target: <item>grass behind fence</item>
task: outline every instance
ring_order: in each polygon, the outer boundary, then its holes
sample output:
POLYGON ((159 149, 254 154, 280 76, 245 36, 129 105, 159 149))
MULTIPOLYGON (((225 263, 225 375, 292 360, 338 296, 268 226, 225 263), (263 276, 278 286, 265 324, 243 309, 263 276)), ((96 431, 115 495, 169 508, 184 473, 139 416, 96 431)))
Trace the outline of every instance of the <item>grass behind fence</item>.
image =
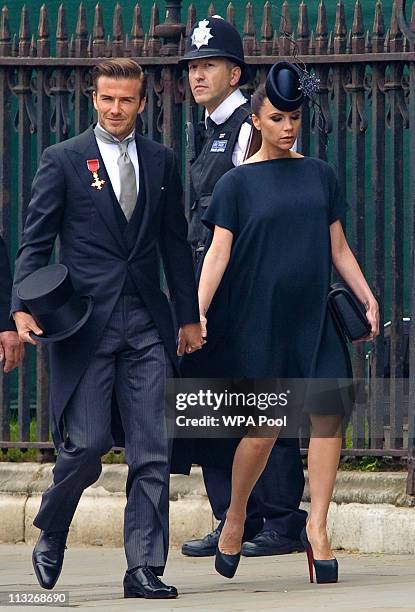
MULTIPOLYGON (((391 458, 385 457, 381 458, 365 457, 358 458, 346 457, 341 462, 339 469, 350 471, 368 471, 372 472, 381 471, 406 471, 406 466, 405 461, 399 458, 391 458)), ((0 462, 36 462, 40 460, 40 451, 37 449, 30 449, 24 450, 12 448, 14 449, 0 450, 0 462)), ((121 464, 125 463, 125 459, 124 452, 119 452, 111 451, 102 457, 102 464, 121 464)), ((11 441, 18 441, 20 438, 18 431, 18 424, 17 419, 11 419, 10 436, 11 441)), ((30 423, 30 433, 29 437, 31 442, 37 441, 36 428, 36 420, 33 418, 30 423)), ((350 423, 347 429, 345 438, 347 449, 352 448, 352 427, 350 423)), ((306 466, 306 457, 304 461, 306 466)))

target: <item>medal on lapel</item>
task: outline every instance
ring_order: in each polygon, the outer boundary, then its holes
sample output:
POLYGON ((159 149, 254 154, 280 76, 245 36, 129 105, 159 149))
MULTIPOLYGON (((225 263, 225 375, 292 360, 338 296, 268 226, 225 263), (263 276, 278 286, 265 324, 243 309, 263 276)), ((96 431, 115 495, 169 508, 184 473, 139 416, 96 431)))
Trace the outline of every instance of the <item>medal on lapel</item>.
POLYGON ((93 187, 98 190, 101 190, 104 184, 105 184, 105 180, 99 178, 98 172, 100 168, 100 163, 98 159, 93 159, 91 160, 87 160, 87 166, 88 170, 92 173, 94 180, 91 184, 91 187, 93 187))

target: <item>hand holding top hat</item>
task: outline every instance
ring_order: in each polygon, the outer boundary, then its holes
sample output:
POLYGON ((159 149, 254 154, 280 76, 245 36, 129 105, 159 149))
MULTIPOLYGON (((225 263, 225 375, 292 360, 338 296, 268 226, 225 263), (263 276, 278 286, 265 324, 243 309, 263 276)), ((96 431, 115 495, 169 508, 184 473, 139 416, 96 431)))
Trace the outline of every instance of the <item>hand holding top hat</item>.
POLYGON ((21 343, 29 343, 35 345, 40 343, 36 340, 32 339, 31 335, 32 331, 34 335, 43 335, 43 330, 39 328, 39 327, 32 315, 23 311, 15 311, 13 315, 19 339, 21 343))
POLYGON ((21 340, 32 344, 57 342, 68 338, 80 330, 90 317, 93 307, 93 298, 89 296, 81 296, 75 293, 70 277, 68 268, 62 264, 53 264, 42 268, 32 273, 23 280, 18 287, 17 294, 31 314, 20 312, 14 313, 15 320, 21 340))

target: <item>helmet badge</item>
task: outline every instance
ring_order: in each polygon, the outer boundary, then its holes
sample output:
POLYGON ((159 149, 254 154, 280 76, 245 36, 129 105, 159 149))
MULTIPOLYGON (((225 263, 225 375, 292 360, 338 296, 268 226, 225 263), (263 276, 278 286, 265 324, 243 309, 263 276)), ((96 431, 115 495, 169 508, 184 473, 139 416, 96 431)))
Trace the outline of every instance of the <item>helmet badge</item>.
POLYGON ((208 26, 210 21, 206 20, 199 21, 198 27, 194 29, 191 39, 193 44, 199 49, 204 45, 208 45, 209 40, 213 38, 213 36, 211 33, 211 28, 206 26, 208 26))

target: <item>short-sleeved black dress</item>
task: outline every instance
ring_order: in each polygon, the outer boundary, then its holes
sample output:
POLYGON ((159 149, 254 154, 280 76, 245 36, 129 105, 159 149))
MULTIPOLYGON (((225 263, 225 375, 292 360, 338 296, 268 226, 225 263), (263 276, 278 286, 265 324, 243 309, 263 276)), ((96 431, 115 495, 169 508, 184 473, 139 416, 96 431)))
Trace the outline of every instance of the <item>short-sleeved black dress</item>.
MULTIPOLYGON (((234 233, 230 260, 224 276, 207 314, 209 340, 203 350, 186 357, 183 363, 183 376, 270 378, 327 378, 348 379, 352 377, 351 363, 346 343, 336 328, 326 304, 332 269, 330 234, 330 224, 345 217, 346 205, 339 197, 336 175, 330 164, 316 158, 281 158, 242 165, 228 172, 218 181, 209 207, 202 220, 212 230, 216 224, 234 233)), ((328 412, 344 412, 344 399, 339 397, 338 405, 329 407, 328 412)))

